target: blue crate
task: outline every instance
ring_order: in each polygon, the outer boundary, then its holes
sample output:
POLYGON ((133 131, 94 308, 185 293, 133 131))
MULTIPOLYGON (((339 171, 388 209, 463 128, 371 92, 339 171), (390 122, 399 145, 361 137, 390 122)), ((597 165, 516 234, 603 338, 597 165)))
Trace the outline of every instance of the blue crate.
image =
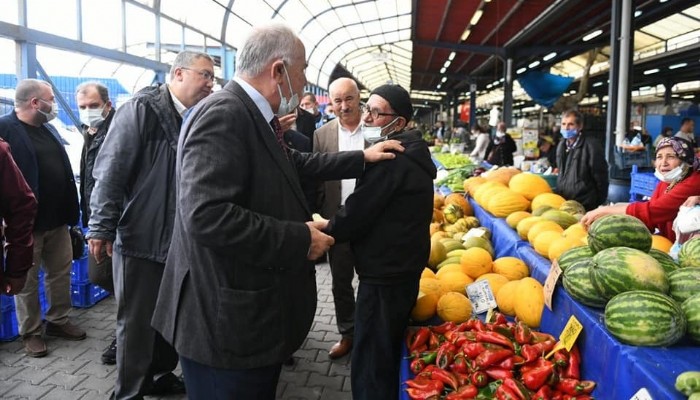
POLYGON ((7 310, 14 311, 15 309, 14 296, 12 296, 0 295, 0 312, 5 311, 9 311, 7 310))
POLYGON ((631 179, 630 188, 630 201, 637 201, 644 196, 650 197, 655 189, 659 181, 654 175, 653 173, 644 173, 638 172, 638 167, 634 164, 630 175, 631 179))
POLYGON ((71 275, 71 283, 89 283, 88 268, 88 257, 84 256, 78 260, 73 260, 72 264, 71 275))
POLYGON ((0 311, 0 341, 7 342, 15 340, 19 336, 18 329, 18 325, 16 316, 14 308, 9 310, 0 311))
POLYGON ((99 286, 90 283, 78 284, 73 283, 71 286, 71 298, 73 307, 86 308, 91 307, 104 298, 108 297, 109 292, 99 286))

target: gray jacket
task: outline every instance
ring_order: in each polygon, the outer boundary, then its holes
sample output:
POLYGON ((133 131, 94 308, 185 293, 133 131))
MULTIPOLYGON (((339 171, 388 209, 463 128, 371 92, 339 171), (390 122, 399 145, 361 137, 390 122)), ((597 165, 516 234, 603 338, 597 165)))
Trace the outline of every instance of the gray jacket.
POLYGON ((90 201, 91 214, 88 238, 102 239, 114 242, 115 249, 124 255, 164 263, 170 246, 175 212, 175 168, 177 141, 182 120, 175 108, 168 87, 164 84, 145 88, 117 110, 93 170, 93 176, 96 181, 90 201))

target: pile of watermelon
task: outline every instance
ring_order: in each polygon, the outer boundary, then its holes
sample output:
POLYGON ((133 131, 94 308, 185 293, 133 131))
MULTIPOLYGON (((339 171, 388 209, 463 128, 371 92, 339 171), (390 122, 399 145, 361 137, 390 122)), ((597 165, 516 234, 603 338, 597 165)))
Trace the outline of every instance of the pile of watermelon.
POLYGON ((679 254, 678 262, 664 252, 651 248, 652 236, 646 226, 637 218, 626 215, 611 215, 595 220, 588 232, 588 245, 573 248, 563 253, 557 261, 563 272, 562 285, 575 301, 588 306, 605 309, 605 326, 611 334, 624 343, 640 346, 671 346, 687 335, 694 341, 700 342, 700 238, 692 239, 684 244, 679 254))

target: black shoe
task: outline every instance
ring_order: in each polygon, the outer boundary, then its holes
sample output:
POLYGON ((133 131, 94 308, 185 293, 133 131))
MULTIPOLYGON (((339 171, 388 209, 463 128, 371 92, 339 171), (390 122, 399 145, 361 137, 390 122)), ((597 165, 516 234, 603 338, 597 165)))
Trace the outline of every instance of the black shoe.
POLYGON ((186 390, 184 381, 182 377, 178 377, 172 373, 169 373, 154 381, 149 390, 146 391, 145 395, 162 395, 181 394, 185 394, 186 390))
POLYGON ((112 342, 104 351, 101 356, 101 360, 103 364, 109 365, 113 365, 116 364, 116 337, 112 342))

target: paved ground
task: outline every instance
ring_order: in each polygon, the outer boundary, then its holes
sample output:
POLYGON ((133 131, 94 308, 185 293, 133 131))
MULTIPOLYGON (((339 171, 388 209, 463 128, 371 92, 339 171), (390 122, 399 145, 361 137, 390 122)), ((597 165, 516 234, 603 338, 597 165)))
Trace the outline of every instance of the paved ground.
MULTIPOLYGON (((114 298, 110 297, 92 307, 85 309, 73 309, 72 320, 86 329, 88 337, 84 341, 72 342, 48 337, 49 356, 38 358, 25 357, 21 341, 0 342, 0 399, 66 399, 70 400, 107 399, 112 389, 116 375, 114 366, 103 365, 100 361, 101 351, 112 341, 115 323, 116 309, 114 298)), ((327 352, 331 345, 340 338, 335 323, 330 270, 328 264, 319 264, 317 268, 318 304, 314 325, 302 347, 295 354, 296 365, 283 368, 277 391, 277 399, 294 400, 338 400, 351 399, 350 386, 350 365, 348 356, 334 361, 329 360, 327 352)), ((162 399, 186 399, 186 396, 169 396, 162 399)))

